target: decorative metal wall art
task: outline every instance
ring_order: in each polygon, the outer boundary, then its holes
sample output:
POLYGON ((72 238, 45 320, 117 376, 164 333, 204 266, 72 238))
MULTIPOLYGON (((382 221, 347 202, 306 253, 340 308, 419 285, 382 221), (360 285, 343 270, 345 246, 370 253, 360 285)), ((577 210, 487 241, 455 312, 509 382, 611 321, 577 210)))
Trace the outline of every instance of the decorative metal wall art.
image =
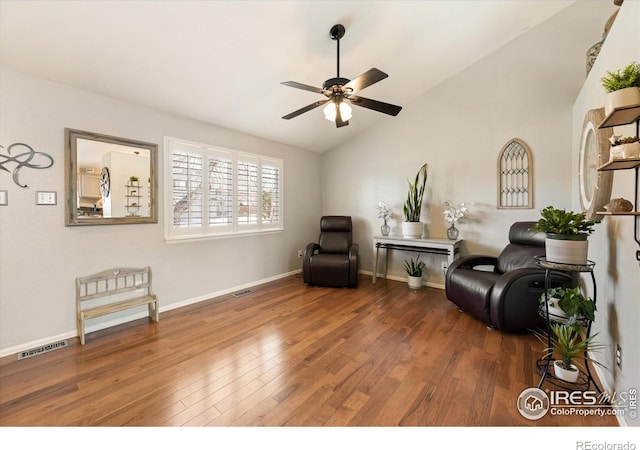
POLYGON ((521 140, 514 138, 507 143, 502 149, 499 155, 497 164, 498 180, 498 196, 497 203, 499 209, 529 209, 533 208, 533 165, 531 152, 527 145, 521 140))
MULTIPOLYGON (((34 169, 46 169, 51 167, 54 163, 54 159, 49 155, 43 152, 36 152, 33 148, 26 144, 22 143, 13 143, 6 150, 6 154, 0 153, 0 170, 1 170, 11 173, 14 181, 17 185, 23 188, 28 188, 26 184, 22 185, 19 181, 19 170, 24 167, 34 169), (23 147, 27 149, 21 152, 14 155, 11 154, 13 148, 23 147), (7 166, 11 163, 15 163, 16 165, 11 172, 7 166)), ((4 149, 4 147, 0 145, 0 149, 4 149)))

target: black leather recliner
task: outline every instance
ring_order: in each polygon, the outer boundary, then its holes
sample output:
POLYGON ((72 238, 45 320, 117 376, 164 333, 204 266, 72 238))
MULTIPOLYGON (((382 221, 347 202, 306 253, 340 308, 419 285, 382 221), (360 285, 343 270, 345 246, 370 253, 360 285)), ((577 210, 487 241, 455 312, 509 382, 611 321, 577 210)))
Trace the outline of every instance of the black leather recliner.
POLYGON ((320 223, 320 234, 318 243, 310 243, 305 247, 303 263, 303 281, 310 286, 341 287, 357 287, 358 282, 359 246, 352 242, 352 221, 350 216, 322 216, 320 223))
MULTIPOLYGON (((545 256, 545 233, 532 231, 535 222, 516 222, 511 227, 509 233, 509 243, 497 258, 484 255, 472 255, 460 258, 453 262, 447 270, 445 281, 446 297, 461 309, 492 327, 508 332, 526 331, 540 327, 543 323, 538 313, 539 298, 544 291, 545 270, 536 265, 534 256, 545 256), (478 270, 479 266, 490 266, 492 271, 478 270)), ((551 286, 575 286, 577 282, 576 277, 566 273, 553 271, 551 277, 551 286)))

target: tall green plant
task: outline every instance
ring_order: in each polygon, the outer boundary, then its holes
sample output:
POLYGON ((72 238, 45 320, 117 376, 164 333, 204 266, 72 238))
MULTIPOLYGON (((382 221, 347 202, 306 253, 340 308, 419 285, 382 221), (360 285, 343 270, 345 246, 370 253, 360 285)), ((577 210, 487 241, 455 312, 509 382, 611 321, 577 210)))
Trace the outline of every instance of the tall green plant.
POLYGON ((404 213, 405 221, 410 222, 419 222, 421 213, 423 197, 427 179, 427 163, 425 163, 416 174, 414 182, 412 183, 408 180, 409 188, 407 198, 404 205, 404 213))

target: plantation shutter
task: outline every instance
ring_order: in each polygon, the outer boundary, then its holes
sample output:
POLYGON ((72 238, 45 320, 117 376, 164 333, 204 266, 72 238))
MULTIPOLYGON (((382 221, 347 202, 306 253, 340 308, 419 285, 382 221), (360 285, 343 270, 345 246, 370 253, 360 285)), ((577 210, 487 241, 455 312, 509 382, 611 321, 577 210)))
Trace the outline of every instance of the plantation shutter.
POLYGON ((280 167, 278 163, 273 161, 263 160, 261 168, 261 175, 262 211, 261 215, 262 219, 263 228, 276 227, 280 226, 281 213, 280 196, 280 167))
POLYGON ((233 160, 231 155, 220 152, 212 152, 208 158, 208 222, 209 226, 214 228, 213 232, 222 231, 226 228, 230 228, 233 223, 233 160))
POLYGON ((202 185, 202 157, 199 153, 180 150, 175 150, 171 152, 172 172, 172 203, 173 219, 172 223, 174 228, 190 228, 194 227, 201 228, 203 223, 203 207, 202 200, 203 196, 202 185))
POLYGON ((258 223, 258 215, 260 207, 259 202, 259 188, 258 165, 257 159, 244 156, 240 156, 237 161, 237 182, 236 186, 237 192, 237 197, 236 210, 239 227, 257 225, 258 223))

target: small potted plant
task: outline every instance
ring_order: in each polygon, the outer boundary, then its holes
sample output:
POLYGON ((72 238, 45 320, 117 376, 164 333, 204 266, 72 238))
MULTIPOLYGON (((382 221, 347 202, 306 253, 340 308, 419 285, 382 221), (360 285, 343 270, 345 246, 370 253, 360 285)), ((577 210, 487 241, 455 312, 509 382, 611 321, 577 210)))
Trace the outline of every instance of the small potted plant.
POLYGON ((425 267, 425 263, 423 261, 419 261, 419 255, 416 259, 412 258, 409 261, 405 260, 404 263, 406 271, 408 275, 408 282, 409 288, 414 289, 420 289, 422 286, 422 278, 425 267))
POLYGON ((612 136, 610 139, 612 146, 610 150, 610 160, 633 158, 638 158, 640 155, 640 137, 630 137, 612 136))
POLYGON ((607 99, 605 107, 605 114, 607 115, 616 108, 627 106, 640 104, 640 63, 633 62, 622 69, 614 71, 607 71, 607 75, 601 78, 602 85, 607 93, 607 99))
POLYGON ((587 298, 581 293, 580 289, 577 285, 575 288, 567 288, 561 287, 551 288, 541 295, 539 300, 542 305, 548 299, 547 306, 549 314, 551 320, 561 323, 566 323, 570 325, 583 322, 586 320, 590 321, 594 321, 596 308, 595 304, 591 298, 587 298))
POLYGON ((588 237, 594 230, 595 221, 587 220, 585 214, 556 208, 552 206, 548 206, 541 211, 541 217, 534 225, 533 230, 547 233, 545 244, 547 260, 554 263, 583 265, 587 263, 588 247, 588 237))
POLYGON ((139 178, 136 176, 130 176, 129 180, 132 187, 133 186, 137 186, 139 181, 139 178))
MULTIPOLYGON (((551 341, 551 347, 545 348, 545 358, 552 358, 557 355, 560 359, 554 359, 554 374, 556 378, 572 383, 576 382, 579 376, 581 364, 576 361, 579 359, 585 360, 585 364, 590 362, 603 368, 609 370, 608 368, 589 356, 588 352, 594 352, 607 347, 605 345, 597 343, 593 341, 597 334, 583 339, 581 335, 582 328, 576 325, 562 324, 551 324, 551 330, 553 334, 551 341)), ((542 342, 549 343, 548 337, 537 332, 536 335, 542 342)))
POLYGON ((420 221, 423 197, 427 179, 427 163, 425 163, 416 174, 414 182, 408 181, 409 188, 406 200, 403 207, 405 221, 402 224, 402 233, 404 237, 413 238, 420 238, 423 234, 423 225, 420 221))

